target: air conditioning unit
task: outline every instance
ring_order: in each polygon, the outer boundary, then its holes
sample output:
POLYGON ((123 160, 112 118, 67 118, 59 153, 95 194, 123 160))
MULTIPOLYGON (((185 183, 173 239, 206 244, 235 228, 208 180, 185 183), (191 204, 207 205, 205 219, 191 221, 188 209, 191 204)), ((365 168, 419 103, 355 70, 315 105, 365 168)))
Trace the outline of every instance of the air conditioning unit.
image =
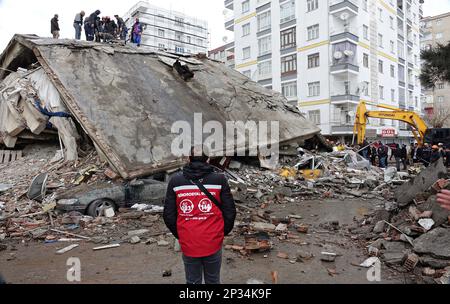
POLYGON ((344 52, 345 56, 350 57, 354 56, 354 52, 350 50, 345 50, 344 52))

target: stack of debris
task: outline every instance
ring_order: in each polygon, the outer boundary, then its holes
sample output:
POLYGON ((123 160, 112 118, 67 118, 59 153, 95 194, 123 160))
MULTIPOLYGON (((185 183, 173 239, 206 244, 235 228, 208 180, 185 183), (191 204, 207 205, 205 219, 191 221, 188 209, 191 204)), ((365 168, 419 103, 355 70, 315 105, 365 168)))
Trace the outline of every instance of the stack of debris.
POLYGON ((401 186, 396 191, 397 204, 386 205, 386 210, 377 212, 365 220, 355 232, 363 232, 362 237, 369 241, 368 250, 369 254, 380 257, 386 264, 394 266, 402 266, 405 271, 413 271, 417 274, 422 274, 424 281, 444 283, 448 284, 450 276, 450 212, 442 208, 436 201, 436 194, 443 189, 450 189, 450 181, 447 169, 440 160, 421 172, 416 178, 401 186))

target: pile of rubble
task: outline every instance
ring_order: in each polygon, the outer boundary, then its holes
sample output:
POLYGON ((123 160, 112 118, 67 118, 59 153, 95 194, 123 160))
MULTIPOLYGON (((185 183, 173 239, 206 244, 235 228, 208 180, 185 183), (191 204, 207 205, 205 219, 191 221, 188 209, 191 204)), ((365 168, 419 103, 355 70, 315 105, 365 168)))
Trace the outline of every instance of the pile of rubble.
POLYGON ((396 203, 386 203, 385 209, 377 212, 364 220, 353 232, 360 233, 362 238, 368 241, 368 254, 372 256, 372 265, 379 256, 383 262, 402 271, 412 272, 422 277, 425 282, 449 283, 450 274, 450 212, 442 208, 436 201, 436 194, 442 189, 450 189, 450 180, 447 171, 441 160, 423 171, 414 179, 400 187, 396 191, 396 203))

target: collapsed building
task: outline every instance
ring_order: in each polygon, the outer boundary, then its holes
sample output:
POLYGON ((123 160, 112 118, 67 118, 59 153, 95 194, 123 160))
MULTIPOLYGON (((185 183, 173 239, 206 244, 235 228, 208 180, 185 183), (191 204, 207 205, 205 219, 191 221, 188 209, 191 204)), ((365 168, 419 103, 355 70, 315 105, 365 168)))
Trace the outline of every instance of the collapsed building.
MULTIPOLYGON (((172 125, 178 121, 185 121, 194 126, 194 113, 201 113, 204 121, 216 121, 225 126, 227 121, 279 121, 279 141, 266 144, 303 143, 319 134, 320 130, 282 97, 279 93, 263 88, 239 73, 219 63, 200 56, 190 57, 139 49, 121 45, 109 45, 71 40, 58 40, 42 38, 32 35, 15 35, 0 58, 0 143, 11 149, 21 142, 32 140, 45 140, 59 137, 66 160, 76 160, 83 141, 90 140, 97 151, 122 178, 129 179, 145 176, 181 167, 185 163, 184 159, 169 152, 176 136, 172 131, 172 125)), ((244 141, 233 142, 233 150, 243 147, 251 149, 252 142, 244 135, 244 141)), ((223 148, 230 149, 224 138, 223 148)))

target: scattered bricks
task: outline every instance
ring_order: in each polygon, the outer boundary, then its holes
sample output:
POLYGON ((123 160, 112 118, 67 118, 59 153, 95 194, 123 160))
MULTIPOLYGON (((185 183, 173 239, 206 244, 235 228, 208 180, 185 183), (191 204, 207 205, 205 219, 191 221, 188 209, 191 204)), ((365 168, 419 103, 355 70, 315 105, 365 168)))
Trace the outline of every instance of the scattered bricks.
POLYGON ((450 185, 450 180, 442 179, 440 179, 434 183, 431 188, 432 189, 432 193, 435 194, 439 192, 443 189, 444 189, 450 185))
POLYGON ((301 224, 296 227, 297 231, 301 233, 306 233, 304 234, 308 233, 309 229, 309 226, 305 224, 301 224))
POLYGON ((425 276, 434 277, 436 273, 436 271, 434 269, 427 267, 423 269, 422 274, 425 276))
POLYGON ((406 259, 404 265, 404 266, 407 271, 411 271, 414 270, 417 265, 419 261, 419 257, 415 254, 409 254, 406 259))
POLYGON ((109 168, 104 171, 105 176, 112 180, 116 180, 119 176, 118 174, 109 168))

